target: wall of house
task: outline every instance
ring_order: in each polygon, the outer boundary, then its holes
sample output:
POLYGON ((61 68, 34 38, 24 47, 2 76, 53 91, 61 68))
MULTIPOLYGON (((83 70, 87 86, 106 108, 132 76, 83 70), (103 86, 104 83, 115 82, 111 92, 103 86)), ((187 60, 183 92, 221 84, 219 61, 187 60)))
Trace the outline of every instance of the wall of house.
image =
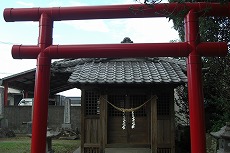
MULTIPOLYGON (((4 108, 4 115, 8 122, 9 129, 13 130, 16 133, 26 133, 27 131, 27 124, 22 124, 31 121, 31 106, 8 106, 4 108)), ((48 116, 48 127, 53 129, 54 130, 58 129, 56 128, 61 128, 64 120, 64 106, 53 106, 49 105, 48 116)), ((71 125, 73 130, 78 129, 80 132, 80 125, 81 121, 80 120, 81 108, 76 106, 72 106, 74 107, 71 107, 71 125)))
POLYGON ((2 119, 4 115, 4 88, 0 86, 0 119, 2 119))

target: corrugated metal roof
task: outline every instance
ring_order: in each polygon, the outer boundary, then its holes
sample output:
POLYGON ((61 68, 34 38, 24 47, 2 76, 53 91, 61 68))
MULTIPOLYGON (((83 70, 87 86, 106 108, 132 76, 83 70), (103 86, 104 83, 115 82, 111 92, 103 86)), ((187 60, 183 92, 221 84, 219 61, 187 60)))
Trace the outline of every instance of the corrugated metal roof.
POLYGON ((93 60, 89 60, 76 65, 73 72, 70 77, 68 81, 72 83, 89 84, 125 84, 148 83, 182 83, 187 82, 187 78, 183 70, 185 65, 177 60, 173 60, 168 58, 127 58, 123 59, 111 59, 93 60))

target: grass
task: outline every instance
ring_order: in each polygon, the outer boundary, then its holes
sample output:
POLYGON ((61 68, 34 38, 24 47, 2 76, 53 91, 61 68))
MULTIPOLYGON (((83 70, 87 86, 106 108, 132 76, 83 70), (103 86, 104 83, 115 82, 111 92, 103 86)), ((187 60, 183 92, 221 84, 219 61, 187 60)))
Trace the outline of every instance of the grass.
MULTIPOLYGON (((24 135, 17 135, 16 137, 10 138, 0 138, 0 153, 30 153, 30 149, 31 139, 28 137, 24 135)), ((55 139, 53 140, 52 141, 52 148, 54 151, 54 153, 73 153, 80 145, 80 140, 63 140, 55 139)), ((213 138, 208 134, 207 135, 207 153, 216 153, 217 141, 213 138)))
MULTIPOLYGON (((0 153, 29 153, 30 151, 31 139, 28 137, 23 135, 17 135, 16 137, 10 138, 0 138, 0 153)), ((52 149, 53 149, 55 153, 73 153, 80 145, 80 140, 63 140, 55 139, 53 140, 52 141, 52 149)))

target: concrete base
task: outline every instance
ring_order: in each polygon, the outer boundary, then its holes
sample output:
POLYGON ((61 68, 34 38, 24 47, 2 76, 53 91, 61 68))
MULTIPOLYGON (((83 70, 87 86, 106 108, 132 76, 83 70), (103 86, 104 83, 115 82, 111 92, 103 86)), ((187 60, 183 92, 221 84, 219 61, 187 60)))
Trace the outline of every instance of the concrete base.
MULTIPOLYGON (((106 148, 105 151, 105 153, 151 153, 151 149, 147 148, 106 148)), ((72 152, 75 153, 80 153, 80 146, 76 151, 72 152)))
POLYGON ((65 129, 71 129, 71 124, 62 124, 62 128, 65 129))
POLYGON ((81 152, 81 148, 79 147, 78 149, 73 152, 74 153, 80 153, 81 152))
POLYGON ((26 122, 27 128, 27 134, 32 134, 32 121, 28 121, 30 122, 26 122))
POLYGON ((150 153, 151 151, 151 149, 149 148, 106 148, 105 151, 105 153, 150 153))

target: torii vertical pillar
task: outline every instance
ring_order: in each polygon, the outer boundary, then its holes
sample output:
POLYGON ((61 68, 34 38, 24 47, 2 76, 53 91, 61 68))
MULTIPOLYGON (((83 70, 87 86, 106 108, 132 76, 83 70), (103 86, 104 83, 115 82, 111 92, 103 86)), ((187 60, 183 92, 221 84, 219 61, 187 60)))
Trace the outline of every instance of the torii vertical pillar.
POLYGON ((185 18, 185 33, 186 41, 190 44, 192 48, 192 52, 189 54, 187 62, 187 70, 188 84, 189 102, 190 124, 190 130, 191 148, 191 152, 194 153, 205 153, 206 151, 205 129, 204 108, 204 101, 203 94, 201 68, 201 57, 198 52, 197 47, 198 43, 200 42, 199 35, 199 31, 198 18, 195 13, 194 10, 190 10, 186 17, 185 18))
POLYGON ((32 129, 32 137, 31 152, 34 153, 45 153, 46 151, 46 138, 47 129, 48 107, 49 91, 50 87, 50 72, 51 60, 48 55, 44 52, 44 49, 52 44, 52 34, 53 22, 47 14, 43 13, 40 18, 39 23, 39 40, 38 44, 41 51, 38 56, 37 59, 37 63, 36 76, 35 74, 36 79, 34 93, 34 108, 33 112, 32 129))

